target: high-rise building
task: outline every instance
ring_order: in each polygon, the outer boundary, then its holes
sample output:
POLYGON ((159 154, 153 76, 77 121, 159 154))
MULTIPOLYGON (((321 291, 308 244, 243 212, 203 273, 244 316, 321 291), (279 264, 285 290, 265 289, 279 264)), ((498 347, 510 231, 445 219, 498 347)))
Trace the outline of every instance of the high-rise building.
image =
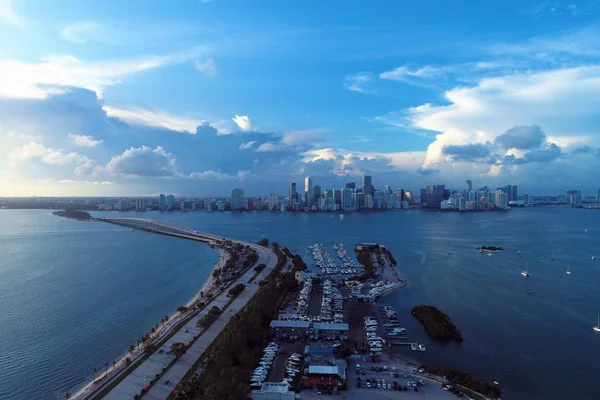
POLYGON ((420 191, 420 201, 422 206, 425 206, 426 204, 427 189, 426 188, 422 188, 420 191))
POLYGON ((567 190, 565 196, 567 204, 568 203, 578 204, 582 202, 582 196, 580 190, 567 190))
POLYGON ((510 195, 511 201, 517 201, 518 199, 518 186, 516 185, 512 185, 511 189, 511 193, 510 195))
POLYGON ((504 209, 508 209, 508 194, 503 191, 499 189, 495 193, 495 200, 494 204, 497 208, 504 209))
POLYGON ((296 183, 292 182, 290 185, 289 192, 289 199, 288 201, 289 209, 292 210, 294 209, 294 204, 295 204, 297 200, 296 197, 297 197, 296 193, 296 183))
POLYGON ((146 203, 144 198, 136 198, 135 203, 135 210, 138 211, 145 211, 146 207, 146 203))
POLYGON ((166 196, 166 208, 167 210, 171 210, 174 209, 175 205, 175 197, 171 194, 170 194, 166 196))
POLYGON ((160 194, 159 197, 159 210, 165 210, 166 208, 166 198, 164 194, 160 194))
POLYGON ((311 179, 309 176, 305 177, 305 186, 304 190, 305 196, 305 207, 311 207, 313 203, 314 199, 314 191, 312 177, 311 179))
POLYGON ((466 180, 465 183, 465 191, 470 192, 473 188, 472 184, 472 180, 466 180))
POLYGON ((277 194, 270 194, 268 198, 268 207, 269 211, 272 211, 277 209, 278 202, 278 198, 277 194))
POLYGON ((383 193, 383 197, 385 201, 386 202, 391 200, 392 193, 392 189, 390 185, 384 185, 383 193))
POLYGON ((318 185, 314 185, 313 188, 313 202, 317 204, 319 203, 319 199, 321 198, 321 187, 318 185))
POLYGON ((345 210, 349 210, 353 208, 353 195, 354 191, 352 189, 348 188, 344 188, 341 190, 342 198, 341 203, 341 208, 345 210))
POLYGON ((125 211, 130 209, 130 204, 129 200, 123 199, 118 201, 118 209, 122 211, 125 211))
POLYGON ((342 191, 338 189, 334 189, 334 196, 335 204, 336 204, 341 207, 342 205, 342 191))
POLYGON ((531 199, 529 194, 527 193, 525 193, 523 197, 523 201, 525 205, 527 205, 531 203, 531 199))
POLYGON ((460 197, 458 203, 458 207, 460 211, 462 211, 466 210, 466 202, 467 202, 465 198, 464 197, 460 197))
POLYGON ((374 188, 373 188, 371 176, 367 175, 363 175, 362 178, 362 190, 364 194, 368 194, 373 195, 374 188))
POLYGON ((351 189, 356 189, 355 184, 354 182, 348 182, 350 183, 346 183, 345 187, 351 189))
POLYGON ((238 188, 234 188, 232 191, 231 196, 231 209, 234 210, 240 210, 244 209, 245 204, 244 199, 244 194, 243 189, 238 188))
POLYGON ((373 199, 372 195, 368 194, 364 194, 364 208, 367 209, 372 209, 373 207, 373 199))
POLYGON ((428 185, 426 189, 426 194, 425 192, 426 198, 425 202, 427 208, 441 208, 441 203, 444 199, 445 191, 445 185, 428 185))

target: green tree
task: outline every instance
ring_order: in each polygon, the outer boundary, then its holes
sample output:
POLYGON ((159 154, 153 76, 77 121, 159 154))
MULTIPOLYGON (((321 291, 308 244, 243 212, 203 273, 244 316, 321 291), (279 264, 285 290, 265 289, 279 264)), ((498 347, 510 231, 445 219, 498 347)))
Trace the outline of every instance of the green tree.
POLYGON ((188 311, 188 307, 184 305, 180 305, 182 306, 178 306, 176 310, 177 311, 181 313, 183 313, 187 311, 188 311))
POLYGON ((177 358, 184 354, 186 350, 186 346, 184 343, 180 342, 176 342, 171 345, 171 350, 173 353, 177 358))
POLYGON ((64 399, 67 400, 71 398, 71 394, 70 392, 66 392, 64 396, 64 399))
POLYGON ((128 349, 130 354, 134 352, 136 347, 136 346, 132 344, 133 345, 130 345, 128 349))

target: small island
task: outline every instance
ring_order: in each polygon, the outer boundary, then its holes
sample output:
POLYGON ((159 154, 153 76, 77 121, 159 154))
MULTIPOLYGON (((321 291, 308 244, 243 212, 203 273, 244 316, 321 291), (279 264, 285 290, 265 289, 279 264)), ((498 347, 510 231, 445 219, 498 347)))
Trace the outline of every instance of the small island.
POLYGON ((89 221, 93 219, 89 213, 83 211, 73 210, 62 210, 58 211, 54 211, 53 214, 54 215, 61 217, 80 220, 81 221, 89 221))
POLYGON ((504 248, 499 246, 486 246, 484 245, 478 248, 476 248, 480 251, 490 251, 494 252, 496 251, 500 251, 504 250, 504 248))
POLYGON ((415 316, 424 327, 427 333, 433 338, 439 340, 453 340, 458 342, 462 342, 463 338, 461 333, 457 326, 452 321, 449 316, 440 310, 433 306, 425 305, 417 305, 411 309, 411 313, 415 316))

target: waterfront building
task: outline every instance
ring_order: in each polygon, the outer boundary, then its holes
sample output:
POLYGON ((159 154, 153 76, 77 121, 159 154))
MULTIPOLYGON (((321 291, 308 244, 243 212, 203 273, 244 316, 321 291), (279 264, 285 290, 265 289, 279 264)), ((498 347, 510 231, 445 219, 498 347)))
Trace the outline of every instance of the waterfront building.
POLYGON ((297 201, 296 196, 297 191, 296 188, 296 184, 297 183, 293 182, 290 184, 289 193, 289 197, 288 201, 289 209, 292 210, 294 209, 294 206, 297 201))
POLYGON ((263 382, 260 390, 253 390, 251 394, 252 400, 294 400, 296 397, 296 393, 292 390, 287 382, 263 382))
POLYGON ((250 198, 247 198, 246 200, 246 204, 245 206, 246 210, 254 210, 255 208, 255 203, 254 199, 250 198))
POLYGON ((165 194, 160 194, 159 197, 159 210, 165 210, 166 208, 166 198, 165 194))
POLYGON ((405 200, 401 202, 401 208, 404 209, 408 209, 410 204, 409 201, 405 200))
POLYGON ((314 191, 312 177, 311 179, 309 176, 305 177, 305 186, 304 190, 305 192, 305 196, 304 203, 305 207, 311 207, 313 203, 314 199, 314 191))
POLYGON ((373 195, 374 188, 373 188, 371 176, 367 175, 363 175, 362 178, 362 191, 364 194, 368 194, 373 195))
POLYGON ((277 194, 270 194, 268 198, 268 210, 271 211, 276 211, 277 209, 278 202, 278 198, 277 194))
POLYGON ((117 209, 121 211, 125 211, 130 209, 130 204, 129 200, 126 199, 122 199, 118 201, 117 205, 117 209))
POLYGON ((384 185, 383 194, 383 198, 384 198, 386 203, 391 200, 392 194, 392 189, 390 185, 384 185))
POLYGON ((598 189, 596 199, 599 204, 600 202, 600 189, 598 189))
POLYGON ((344 210, 349 210, 353 208, 353 197, 354 191, 351 189, 346 187, 341 190, 342 196, 341 204, 341 208, 344 210))
POLYGON ((167 210, 171 210, 174 209, 175 205, 175 197, 171 194, 170 194, 166 196, 166 208, 167 210))
POLYGON ((314 185, 313 188, 313 202, 318 204, 319 200, 321 197, 321 187, 318 185, 314 185))
POLYGON ((440 208, 441 203, 444 199, 444 195, 446 190, 444 185, 428 185, 425 192, 425 206, 428 208, 440 208))
POLYGON ((466 204, 467 200, 463 197, 460 197, 458 203, 458 207, 460 211, 465 211, 466 209, 466 204))
POLYGON ((341 208, 342 202, 342 191, 338 189, 334 189, 334 198, 335 204, 339 205, 341 208))
POLYGON ((186 201, 182 200, 180 202, 180 210, 185 210, 185 202, 186 201))
POLYGON ((523 197, 523 202, 526 206, 527 205, 531 203, 531 199, 529 194, 527 193, 525 193, 523 197))
POLYGON ((517 201, 518 199, 518 186, 516 185, 512 185, 511 188, 511 192, 510 196, 512 201, 517 201))
POLYGON ((367 209, 372 209, 373 207, 373 199, 372 195, 368 194, 363 194, 364 198, 364 208, 367 209))
POLYGON ((135 201, 135 210, 138 211, 145 211, 146 207, 145 200, 144 198, 136 198, 135 201))
MULTIPOLYGON (((495 200, 494 204, 497 208, 504 209, 508 209, 508 194, 503 191, 499 189, 499 190, 496 191, 495 196, 495 200)), ((483 201, 481 202, 485 204, 487 203, 487 201, 484 203, 483 201)))
POLYGON ((219 211, 225 211, 225 202, 221 200, 220 200, 216 202, 216 210, 219 211))
POLYGON ((582 198, 581 191, 579 190, 567 190, 565 196, 565 200, 567 203, 578 204, 582 202, 582 198))
POLYGON ((231 210, 240 210, 244 209, 244 194, 243 189, 238 188, 234 188, 232 191, 231 196, 231 210))
POLYGON ((472 182, 472 180, 466 180, 465 183, 465 190, 467 193, 471 191, 472 191, 473 187, 472 182))
POLYGON ((348 182, 350 183, 346 183, 345 187, 349 189, 354 189, 352 190, 356 189, 356 187, 354 182, 348 182))
POLYGON ((214 211, 216 207, 216 202, 213 198, 213 200, 207 201, 205 207, 206 211, 214 211))

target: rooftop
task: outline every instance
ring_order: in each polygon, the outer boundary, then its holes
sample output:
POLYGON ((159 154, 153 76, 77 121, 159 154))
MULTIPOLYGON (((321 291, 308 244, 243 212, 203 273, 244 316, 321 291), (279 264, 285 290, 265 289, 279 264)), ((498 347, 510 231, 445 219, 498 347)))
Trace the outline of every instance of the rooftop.
POLYGON ((260 390, 262 392, 270 392, 285 393, 289 392, 289 385, 285 382, 264 382, 260 390))
POLYGON ((340 331, 349 330, 349 325, 346 323, 314 323, 314 329, 317 330, 338 330, 340 331))
POLYGON ((276 320, 272 320, 270 324, 271 329, 272 328, 304 328, 308 329, 311 322, 307 321, 296 321, 276 320))

